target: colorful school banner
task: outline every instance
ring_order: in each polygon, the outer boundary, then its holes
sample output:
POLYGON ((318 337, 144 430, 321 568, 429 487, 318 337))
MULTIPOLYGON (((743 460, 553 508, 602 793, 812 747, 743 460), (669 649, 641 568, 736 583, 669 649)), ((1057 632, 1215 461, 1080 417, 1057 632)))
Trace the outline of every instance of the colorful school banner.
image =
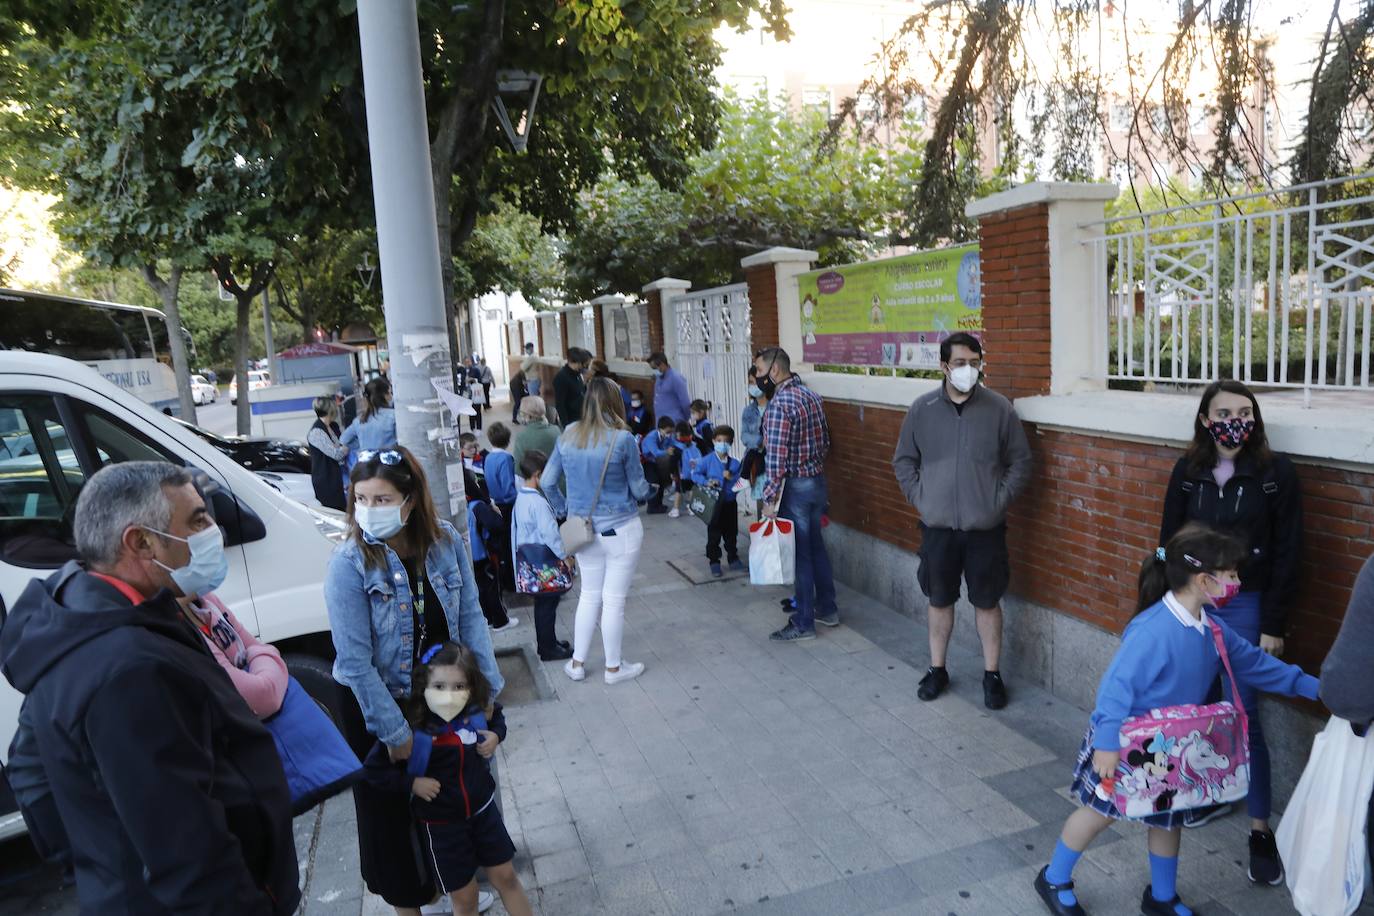
POLYGON ((982 320, 978 245, 970 244, 807 273, 799 276, 804 362, 811 363, 927 369, 939 368, 939 341, 960 330, 981 334, 982 320))

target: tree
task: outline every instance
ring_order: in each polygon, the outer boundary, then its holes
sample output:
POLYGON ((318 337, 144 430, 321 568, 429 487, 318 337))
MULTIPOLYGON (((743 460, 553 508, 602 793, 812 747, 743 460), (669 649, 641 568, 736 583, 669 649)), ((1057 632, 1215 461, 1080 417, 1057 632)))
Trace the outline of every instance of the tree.
POLYGON ((861 260, 894 243, 901 244, 900 202, 919 177, 919 160, 909 146, 886 155, 876 145, 863 143, 855 133, 824 143, 826 119, 814 110, 794 112, 763 97, 739 102, 728 95, 718 140, 713 148, 700 152, 689 160, 690 171, 677 190, 665 188, 647 174, 631 180, 609 178, 585 195, 577 226, 568 236, 567 253, 571 295, 589 298, 609 291, 632 292, 659 275, 681 276, 701 286, 725 282, 739 275, 739 258, 772 246, 786 246, 817 250, 822 264, 861 260))
POLYGON ((785 38, 784 0, 566 0, 517 3, 495 0, 456 6, 442 0, 421 0, 419 7, 423 65, 431 127, 431 150, 444 289, 457 297, 453 254, 474 232, 480 215, 495 209, 502 194, 513 205, 539 218, 546 232, 569 228, 576 216, 578 194, 610 169, 629 176, 642 170, 671 186, 687 173, 687 158, 712 142, 719 106, 711 91, 720 54, 712 33, 719 24, 745 28, 752 13, 760 13, 773 32, 785 38), (513 155, 490 109, 498 91, 498 72, 507 69, 541 73, 544 83, 526 155, 513 155))
MULTIPOLYGON (((1264 118, 1256 113, 1252 98, 1271 99, 1275 88, 1267 38, 1254 23, 1257 0, 1185 0, 1172 23, 1124 21, 1128 7, 1094 0, 965 0, 931 0, 916 11, 878 51, 874 72, 840 108, 831 126, 860 123, 872 131, 918 102, 933 109, 930 132, 923 149, 921 182, 907 210, 912 214, 911 236, 919 245, 959 236, 971 184, 962 173, 972 141, 987 135, 1005 172, 1020 178, 1081 179, 1090 175, 1088 153, 1102 146, 1114 89, 1100 75, 1111 69, 1125 74, 1129 118, 1124 147, 1110 149, 1111 158, 1127 163, 1146 162, 1148 183, 1167 190, 1170 170, 1195 171, 1207 196, 1226 196, 1237 185, 1272 184, 1278 177, 1268 150, 1264 118), (1216 85, 1206 107, 1211 149, 1203 149, 1190 129, 1189 82, 1197 73, 1207 73, 1216 85), (1150 56, 1130 39, 1143 24, 1146 30, 1170 30, 1162 52, 1150 56), (1121 23, 1122 47, 1100 57, 1109 20, 1121 23), (1051 47, 1054 60, 1046 70, 1030 46, 1051 47), (860 112, 876 109, 877 119, 865 121, 860 112)), ((1334 0, 1315 65, 1302 142, 1290 167, 1297 182, 1338 175, 1354 163, 1353 113, 1374 107, 1374 44, 1368 40, 1374 23, 1374 2, 1362 0, 1355 20, 1343 21, 1341 0, 1334 0)), ((1138 194, 1136 175, 1131 172, 1131 191, 1138 194)))
POLYGON ((518 291, 537 309, 550 307, 553 300, 563 298, 567 280, 559 243, 541 230, 538 218, 522 211, 506 201, 501 201, 495 211, 479 216, 473 233, 454 254, 454 284, 456 297, 461 300, 474 298, 495 290, 518 291))
MULTIPOLYGON (((193 417, 176 301, 181 273, 208 265, 238 301, 236 373, 246 372, 252 299, 268 284, 281 246, 290 239, 368 212, 360 203, 356 135, 336 77, 352 71, 315 52, 316 43, 336 54, 356 53, 356 32, 342 15, 260 0, 242 0, 202 8, 169 0, 141 0, 135 3, 92 3, 86 8, 97 24, 76 24, 32 10, 21 26, 10 28, 14 60, 1 84, 13 103, 9 115, 36 139, 44 168, 15 169, 20 177, 61 191, 58 227, 64 238, 97 263, 137 267, 160 294, 172 328, 173 355, 186 415, 193 417), (172 263, 165 277, 155 266, 161 259, 172 263)), ((248 400, 239 401, 238 431, 248 432, 248 400)))
POLYGON ((358 267, 364 256, 377 249, 375 233, 368 231, 326 229, 313 236, 302 236, 285 241, 272 280, 273 304, 300 326, 302 340, 313 340, 317 329, 337 330, 352 322, 362 322, 377 328, 383 320, 379 284, 374 277, 370 286, 359 274, 358 267))

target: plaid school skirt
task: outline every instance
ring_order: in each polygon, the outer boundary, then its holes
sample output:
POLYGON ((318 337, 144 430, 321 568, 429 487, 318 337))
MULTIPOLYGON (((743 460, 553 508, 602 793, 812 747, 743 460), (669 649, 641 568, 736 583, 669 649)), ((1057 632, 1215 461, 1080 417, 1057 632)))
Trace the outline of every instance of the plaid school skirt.
POLYGON ((1122 814, 1116 806, 1112 797, 1106 793, 1099 794, 1100 779, 1092 767, 1094 730, 1090 725, 1081 744, 1076 761, 1071 791, 1083 805, 1113 819, 1135 822, 1162 829, 1173 829, 1182 827, 1187 810, 1172 811, 1141 817, 1132 817, 1122 814))

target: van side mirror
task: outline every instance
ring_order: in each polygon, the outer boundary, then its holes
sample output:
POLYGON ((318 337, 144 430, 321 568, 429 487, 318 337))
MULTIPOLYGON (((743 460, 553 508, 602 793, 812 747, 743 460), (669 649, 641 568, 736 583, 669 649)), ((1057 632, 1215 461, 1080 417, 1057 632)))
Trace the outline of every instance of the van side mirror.
POLYGON ((236 546, 266 538, 265 522, 255 512, 203 471, 192 468, 193 482, 206 502, 216 522, 223 529, 225 546, 236 546))

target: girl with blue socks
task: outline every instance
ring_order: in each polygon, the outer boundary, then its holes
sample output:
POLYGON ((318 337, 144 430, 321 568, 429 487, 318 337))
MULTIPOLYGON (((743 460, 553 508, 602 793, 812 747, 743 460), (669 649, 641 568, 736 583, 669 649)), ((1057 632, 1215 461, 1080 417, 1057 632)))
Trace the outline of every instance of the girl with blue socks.
MULTIPOLYGON (((1121 762, 1121 725, 1126 719, 1166 707, 1204 703, 1210 688, 1223 668, 1207 616, 1240 590, 1238 569, 1247 556, 1246 544, 1199 524, 1188 524, 1142 566, 1137 615, 1126 628, 1120 646, 1099 687, 1096 704, 1078 758, 1071 790, 1082 806, 1067 819, 1050 864, 1037 875, 1034 886, 1051 913, 1063 916, 1086 916, 1077 898, 1072 877, 1075 866, 1090 843, 1116 819, 1141 821, 1148 829, 1150 880, 1140 902, 1143 916, 1193 916, 1176 891, 1181 828, 1189 811, 1177 809, 1131 818, 1118 811, 1111 786, 1121 762)), ((1261 650, 1218 619, 1230 665, 1239 684, 1289 696, 1317 697, 1317 679, 1261 650)))

